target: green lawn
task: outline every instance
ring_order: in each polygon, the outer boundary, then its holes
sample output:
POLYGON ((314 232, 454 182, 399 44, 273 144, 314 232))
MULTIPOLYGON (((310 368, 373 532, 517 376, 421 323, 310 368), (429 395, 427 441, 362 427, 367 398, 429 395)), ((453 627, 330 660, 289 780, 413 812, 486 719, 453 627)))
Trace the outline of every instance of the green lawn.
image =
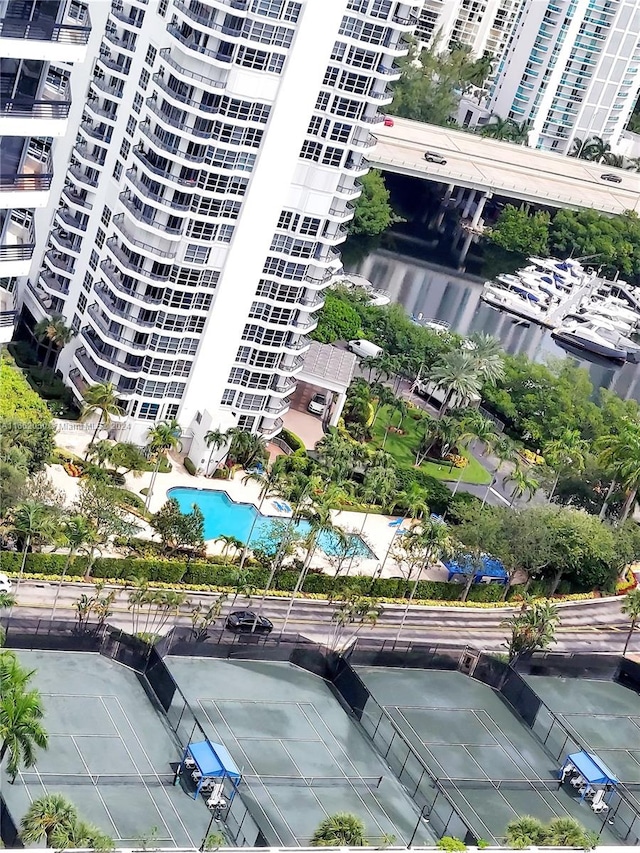
MULTIPOLYGON (((399 435, 392 432, 388 434, 384 449, 391 454, 398 464, 415 465, 415 449, 418 444, 419 422, 409 415, 404 420, 402 427, 405 435, 399 435)), ((471 455, 465 450, 462 454, 469 459, 469 463, 463 470, 461 482, 466 483, 484 485, 489 484, 491 480, 491 474, 471 455)), ((425 473, 438 479, 448 481, 456 481, 460 475, 460 469, 455 468, 451 469, 447 463, 424 462, 419 468, 425 473)), ((389 407, 384 406, 380 412, 372 429, 372 444, 377 447, 382 447, 385 430, 392 412, 389 407)), ((395 411, 393 418, 394 426, 399 423, 399 414, 395 411)))

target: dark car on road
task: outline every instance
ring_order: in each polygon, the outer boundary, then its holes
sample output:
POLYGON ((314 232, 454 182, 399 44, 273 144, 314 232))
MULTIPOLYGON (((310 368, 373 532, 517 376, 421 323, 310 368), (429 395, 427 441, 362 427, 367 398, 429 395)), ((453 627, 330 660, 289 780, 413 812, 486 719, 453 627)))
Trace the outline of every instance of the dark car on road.
POLYGON ((229 614, 224 625, 227 629, 236 633, 253 633, 265 635, 270 633, 273 629, 273 623, 266 617, 259 615, 257 616, 255 612, 246 610, 248 611, 236 611, 229 614))
POLYGON ((609 173, 605 173, 600 176, 602 180, 615 183, 622 183, 622 179, 619 175, 609 173))

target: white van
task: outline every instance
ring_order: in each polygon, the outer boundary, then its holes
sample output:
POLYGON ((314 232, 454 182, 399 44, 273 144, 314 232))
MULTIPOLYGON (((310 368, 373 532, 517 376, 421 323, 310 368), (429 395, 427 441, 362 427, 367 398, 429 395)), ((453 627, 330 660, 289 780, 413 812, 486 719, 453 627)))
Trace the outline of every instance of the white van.
POLYGON ((360 357, 368 357, 375 358, 382 354, 384 349, 367 340, 361 339, 357 340, 350 340, 346 349, 360 357))

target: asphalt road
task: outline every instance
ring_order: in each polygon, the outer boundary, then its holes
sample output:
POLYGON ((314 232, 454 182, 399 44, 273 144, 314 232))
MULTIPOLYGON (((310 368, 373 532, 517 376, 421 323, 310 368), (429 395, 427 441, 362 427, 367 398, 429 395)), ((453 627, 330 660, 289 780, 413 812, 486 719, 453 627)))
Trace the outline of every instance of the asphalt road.
MULTIPOLYGON (((504 651, 507 630, 499 624, 513 612, 512 608, 488 609, 411 606, 400 636, 401 640, 460 647, 469 646, 488 651, 504 651)), ((554 650, 569 652, 621 653, 628 632, 628 622, 620 610, 620 600, 615 598, 563 604, 559 606, 561 618, 554 650)), ((287 633, 298 633, 318 641, 326 641, 332 632, 332 616, 335 608, 326 601, 296 600, 287 625, 287 633)), ((20 587, 14 616, 49 619, 56 587, 54 583, 25 581, 20 587)), ((363 627, 359 636, 390 640, 397 638, 405 608, 401 605, 386 605, 375 627, 363 627)), ((56 618, 71 620, 75 618, 74 603, 83 592, 93 593, 92 585, 64 584, 58 600, 56 618)), ((275 631, 282 630, 290 599, 266 598, 262 613, 274 622, 275 631)), ((133 621, 127 607, 128 592, 122 590, 117 597, 109 623, 131 631, 133 621)), ((249 605, 239 597, 235 603, 225 602, 221 621, 230 610, 244 609, 249 605)), ((191 601, 211 601, 214 595, 194 592, 190 597, 191 601)), ((188 615, 180 615, 171 624, 189 624, 188 615)), ((640 650, 640 638, 632 640, 628 651, 640 650)), ((256 597, 248 604, 255 610, 260 599, 256 597)))

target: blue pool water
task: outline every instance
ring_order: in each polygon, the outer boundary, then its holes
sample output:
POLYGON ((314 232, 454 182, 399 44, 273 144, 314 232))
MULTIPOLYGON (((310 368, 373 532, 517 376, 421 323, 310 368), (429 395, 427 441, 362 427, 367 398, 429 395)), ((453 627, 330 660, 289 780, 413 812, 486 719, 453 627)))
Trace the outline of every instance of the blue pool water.
MULTIPOLYGON (((204 540, 213 540, 223 535, 233 536, 243 542, 247 542, 254 519, 258 518, 251 536, 251 541, 255 542, 267 531, 274 516, 263 515, 252 504, 238 503, 230 499, 226 492, 214 490, 204 490, 181 487, 175 487, 167 491, 168 497, 176 499, 182 512, 190 512, 195 503, 204 515, 204 540)), ((337 553, 337 541, 331 533, 322 533, 318 538, 318 545, 328 556, 337 553)), ((359 536, 354 534, 352 538, 356 544, 355 553, 366 558, 376 558, 373 553, 359 536)), ((309 524, 303 520, 294 525, 298 533, 304 536, 309 529, 309 524)), ((269 505, 269 499, 264 505, 269 505)))

